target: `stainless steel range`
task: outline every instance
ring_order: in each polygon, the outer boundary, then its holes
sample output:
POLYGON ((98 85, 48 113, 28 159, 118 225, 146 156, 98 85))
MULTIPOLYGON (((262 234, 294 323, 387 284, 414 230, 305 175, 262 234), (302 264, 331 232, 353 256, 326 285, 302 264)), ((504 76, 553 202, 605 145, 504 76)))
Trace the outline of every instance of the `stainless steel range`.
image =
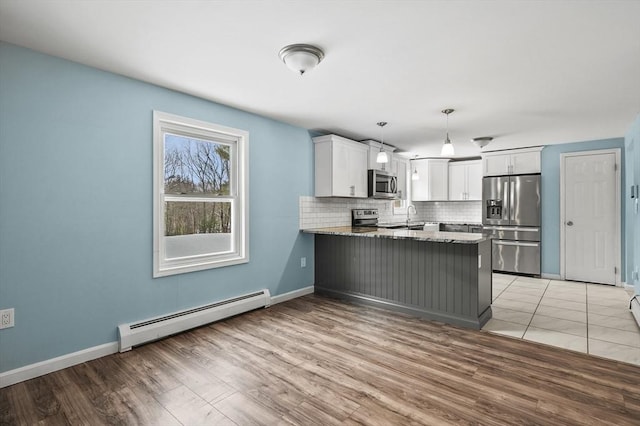
POLYGON ((483 178, 483 220, 484 232, 493 237, 492 250, 492 262, 493 270, 533 275, 540 275, 541 269, 540 243, 541 229, 541 197, 540 174, 526 175, 487 177, 483 178))

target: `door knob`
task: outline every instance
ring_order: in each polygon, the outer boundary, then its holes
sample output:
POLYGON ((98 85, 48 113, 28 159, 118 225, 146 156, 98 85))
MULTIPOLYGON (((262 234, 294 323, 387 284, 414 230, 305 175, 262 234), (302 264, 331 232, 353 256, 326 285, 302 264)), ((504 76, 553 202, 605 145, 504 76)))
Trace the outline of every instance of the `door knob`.
POLYGON ((569 221, 565 223, 567 224, 565 225, 569 226, 573 226, 573 222, 571 221, 569 221))

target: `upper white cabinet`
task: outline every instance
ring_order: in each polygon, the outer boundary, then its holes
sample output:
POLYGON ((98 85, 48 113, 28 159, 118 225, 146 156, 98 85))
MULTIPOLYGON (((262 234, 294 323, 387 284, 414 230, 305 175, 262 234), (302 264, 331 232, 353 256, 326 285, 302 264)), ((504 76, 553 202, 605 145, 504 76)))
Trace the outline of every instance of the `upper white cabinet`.
POLYGON ((483 167, 483 176, 495 176, 515 174, 528 174, 541 172, 541 154, 542 147, 529 148, 509 150, 493 152, 489 152, 482 155, 483 167))
POLYGON ((406 200, 408 195, 407 192, 407 175, 409 168, 409 163, 407 159, 396 157, 392 158, 392 170, 397 176, 397 181, 398 195, 401 200, 406 200))
POLYGON ((448 166, 449 176, 449 200, 482 200, 482 160, 473 160, 471 161, 466 161, 450 162, 448 166))
POLYGON ((367 176, 369 149, 367 145, 360 143, 335 135, 327 135, 313 138, 315 155, 315 197, 350 197, 367 198, 367 176))
POLYGON ((419 180, 412 180, 412 195, 411 199, 414 201, 439 201, 448 200, 448 165, 449 159, 419 159, 415 160, 411 160, 411 170, 416 169, 419 176, 419 180))
POLYGON ((361 142, 369 147, 368 166, 369 169, 383 170, 384 171, 397 173, 398 172, 394 169, 394 165, 393 161, 394 157, 393 153, 396 149, 387 145, 384 145, 383 149, 387 154, 390 162, 384 163, 377 163, 377 156, 380 151, 381 143, 376 141, 370 140, 366 140, 361 142))

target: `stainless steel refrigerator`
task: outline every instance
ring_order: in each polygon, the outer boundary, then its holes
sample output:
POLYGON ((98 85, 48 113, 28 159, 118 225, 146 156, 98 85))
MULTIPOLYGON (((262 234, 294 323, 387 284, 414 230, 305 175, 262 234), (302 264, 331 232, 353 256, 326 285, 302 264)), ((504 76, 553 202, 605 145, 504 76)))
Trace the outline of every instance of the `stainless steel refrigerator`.
POLYGON ((488 177, 483 178, 483 223, 484 231, 493 237, 492 250, 492 262, 493 270, 539 276, 541 269, 540 243, 541 229, 541 195, 540 174, 488 177))

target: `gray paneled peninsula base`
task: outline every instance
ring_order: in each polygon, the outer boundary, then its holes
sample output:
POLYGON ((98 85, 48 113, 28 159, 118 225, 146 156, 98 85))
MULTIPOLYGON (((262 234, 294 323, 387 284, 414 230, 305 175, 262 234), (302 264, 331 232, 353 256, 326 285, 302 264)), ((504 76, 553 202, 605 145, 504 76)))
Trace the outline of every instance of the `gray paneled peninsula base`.
POLYGON ((303 230, 315 234, 315 292, 322 294, 367 303, 459 326, 480 329, 491 317, 492 285, 491 256, 491 240, 480 234, 399 230, 366 229, 347 227, 335 227, 303 230))

